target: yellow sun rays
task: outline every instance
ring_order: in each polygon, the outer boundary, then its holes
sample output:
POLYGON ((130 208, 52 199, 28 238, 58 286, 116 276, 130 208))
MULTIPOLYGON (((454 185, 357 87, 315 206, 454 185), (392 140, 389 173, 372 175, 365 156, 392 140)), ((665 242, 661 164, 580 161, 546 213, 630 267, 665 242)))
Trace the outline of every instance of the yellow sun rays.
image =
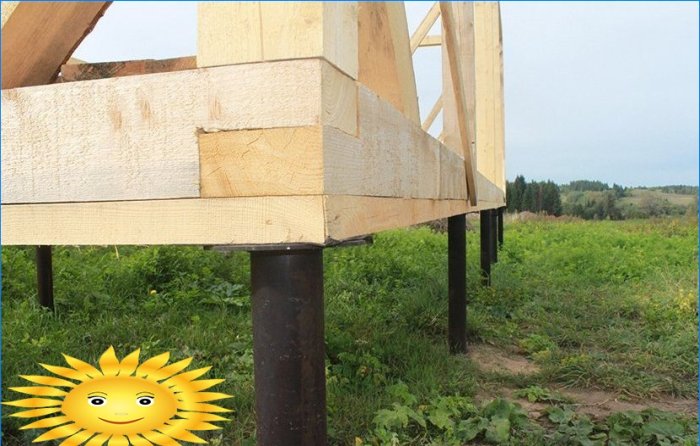
POLYGON ((228 419, 214 413, 227 413, 232 411, 210 403, 232 397, 224 393, 204 391, 222 382, 222 379, 197 379, 209 371, 210 367, 184 371, 192 361, 192 357, 168 365, 170 355, 166 352, 139 363, 140 349, 133 352, 119 361, 113 347, 109 347, 99 358, 99 368, 79 359, 64 355, 68 367, 39 364, 55 376, 19 375, 24 380, 37 385, 25 387, 13 387, 9 389, 29 396, 29 398, 6 402, 2 404, 25 409, 10 416, 21 418, 41 418, 25 425, 20 429, 49 429, 33 441, 38 442, 61 440, 60 446, 172 446, 181 445, 178 441, 201 444, 207 442, 190 431, 222 429, 212 422, 228 421, 228 419), (111 433, 83 427, 85 423, 66 415, 62 409, 64 398, 82 384, 110 377, 145 380, 167 390, 176 400, 176 414, 156 427, 140 432, 111 433))

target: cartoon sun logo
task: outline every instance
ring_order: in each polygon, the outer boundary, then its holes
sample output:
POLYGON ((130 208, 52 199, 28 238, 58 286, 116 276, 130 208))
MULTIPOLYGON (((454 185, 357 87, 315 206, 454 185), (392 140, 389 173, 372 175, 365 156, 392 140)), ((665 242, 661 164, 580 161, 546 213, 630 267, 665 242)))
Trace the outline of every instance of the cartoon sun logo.
POLYGON ((15 387, 10 389, 33 397, 4 403, 11 406, 30 409, 10 415, 21 418, 46 417, 26 425, 22 429, 49 429, 33 441, 36 442, 65 439, 59 446, 100 446, 180 445, 176 440, 195 443, 208 443, 189 431, 221 429, 209 422, 228 420, 215 414, 232 411, 206 402, 229 398, 227 394, 202 391, 222 382, 223 378, 196 380, 209 371, 210 367, 184 372, 193 359, 189 358, 167 365, 170 356, 167 352, 139 363, 139 349, 119 360, 111 346, 99 359, 100 369, 78 359, 63 355, 70 368, 39 364, 58 377, 37 375, 20 377, 39 386, 15 387))

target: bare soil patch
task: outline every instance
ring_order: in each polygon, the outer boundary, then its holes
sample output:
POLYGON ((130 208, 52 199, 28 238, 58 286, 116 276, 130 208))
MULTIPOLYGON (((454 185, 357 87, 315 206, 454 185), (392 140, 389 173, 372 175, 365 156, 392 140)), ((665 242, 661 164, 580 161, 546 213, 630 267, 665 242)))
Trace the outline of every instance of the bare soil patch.
MULTIPOLYGON (((645 400, 632 399, 624 395, 601 390, 564 388, 559 386, 551 386, 550 389, 563 395, 573 401, 573 406, 578 412, 586 414, 594 418, 604 418, 613 413, 623 411, 639 411, 650 408, 689 415, 697 415, 698 401, 690 399, 681 399, 668 396, 645 400)), ((517 375, 526 375, 538 373, 540 369, 536 364, 523 356, 486 344, 474 344, 469 347, 468 355, 481 371, 517 375)), ((516 400, 528 413, 531 418, 539 418, 550 404, 544 403, 533 403, 521 398, 516 398, 512 395, 517 389, 507 387, 495 389, 491 387, 485 388, 478 392, 475 398, 479 403, 485 401, 500 397, 516 400)))
POLYGON ((531 361, 520 355, 502 350, 486 344, 474 344, 469 346, 468 356, 482 371, 491 372, 513 374, 523 374, 527 375, 539 372, 539 367, 531 361))

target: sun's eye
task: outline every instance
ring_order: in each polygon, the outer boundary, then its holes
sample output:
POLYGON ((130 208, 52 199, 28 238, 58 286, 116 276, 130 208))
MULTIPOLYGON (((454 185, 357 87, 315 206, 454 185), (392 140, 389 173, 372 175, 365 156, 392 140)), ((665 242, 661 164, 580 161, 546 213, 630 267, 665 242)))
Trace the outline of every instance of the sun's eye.
POLYGON ((153 404, 154 398, 155 397, 149 396, 142 396, 137 398, 137 404, 141 406, 149 406, 153 404))
POLYGON ((87 398, 90 405, 99 407, 105 405, 107 401, 106 398, 99 396, 91 396, 87 398))

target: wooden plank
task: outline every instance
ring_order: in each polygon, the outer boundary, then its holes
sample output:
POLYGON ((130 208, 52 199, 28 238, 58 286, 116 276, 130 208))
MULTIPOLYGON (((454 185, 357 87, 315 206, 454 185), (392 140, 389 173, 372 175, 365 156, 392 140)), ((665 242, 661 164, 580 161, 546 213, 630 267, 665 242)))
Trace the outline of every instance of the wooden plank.
POLYGON ((82 40, 92 29, 111 2, 21 2, 17 5, 3 10, 2 25, 2 89, 51 83, 57 76, 62 64, 66 62, 82 40))
POLYGON ((324 202, 327 239, 332 240, 340 240, 390 229, 404 227, 468 212, 468 206, 466 200, 424 200, 368 197, 346 196, 326 196, 324 202))
POLYGON ((319 125, 328 114, 327 110, 339 107, 338 103, 326 104, 321 91, 322 60, 313 59, 243 65, 52 85, 2 91, 2 203, 13 203, 155 199, 199 197, 199 160, 198 133, 279 127, 297 127, 319 125))
POLYGON ((421 22, 411 37, 410 42, 411 53, 415 53, 417 49, 424 40, 429 32, 432 28, 440 15, 440 6, 438 2, 435 2, 421 22))
POLYGON ((438 115, 442 111, 443 105, 442 95, 436 101, 428 115, 422 124, 422 129, 427 132, 428 132, 434 121, 438 115))
POLYGON ((9 205, 2 205, 1 236, 3 245, 95 245, 206 244, 324 243, 325 239, 323 217, 323 200, 321 196, 304 196, 300 197, 260 197, 250 198, 137 201, 9 205))
POLYGON ((430 36, 426 36, 420 44, 419 47, 425 47, 438 46, 442 45, 442 36, 440 35, 428 35, 430 36))
POLYGON ((360 2, 358 9, 359 69, 358 80, 402 112, 414 122, 419 123, 419 118, 415 80, 410 49, 408 45, 408 32, 403 2, 360 2))
POLYGON ((410 48, 409 35, 404 2, 388 1, 386 5, 396 64, 398 68, 400 90, 402 95, 402 110, 404 114, 416 124, 420 124, 420 116, 416 83, 412 57, 412 52, 410 48))
POLYGON ((323 136, 321 126, 248 130, 200 135, 201 197, 228 197, 273 195, 307 195, 323 193, 324 178, 323 153, 323 136))
MULTIPOLYGON (((442 20, 444 45, 449 63, 450 78, 452 82, 452 93, 455 99, 456 116, 463 156, 464 156, 467 187, 469 195, 469 200, 472 205, 476 205, 478 192, 476 187, 475 174, 476 168, 471 149, 472 134, 469 133, 466 90, 464 71, 457 36, 457 29, 463 25, 462 21, 456 22, 453 6, 450 2, 440 2, 442 20)), ((443 97, 450 93, 444 92, 443 97)))
POLYGON ((196 63, 196 56, 159 60, 150 59, 146 60, 123 61, 117 62, 94 63, 90 64, 81 62, 70 62, 62 66, 59 81, 64 82, 80 81, 137 75, 177 71, 188 70, 197 68, 196 63))
POLYGON ((323 57, 352 78, 357 79, 357 7, 355 2, 220 2, 203 2, 198 5, 198 47, 197 62, 199 67, 205 67, 253 62, 316 57, 323 57))
POLYGON ((502 52, 499 9, 497 3, 480 3, 475 3, 474 10, 475 55, 476 67, 475 74, 477 131, 476 136, 477 160, 477 171, 501 191, 501 196, 505 192, 504 149, 504 131, 502 65, 502 52))

